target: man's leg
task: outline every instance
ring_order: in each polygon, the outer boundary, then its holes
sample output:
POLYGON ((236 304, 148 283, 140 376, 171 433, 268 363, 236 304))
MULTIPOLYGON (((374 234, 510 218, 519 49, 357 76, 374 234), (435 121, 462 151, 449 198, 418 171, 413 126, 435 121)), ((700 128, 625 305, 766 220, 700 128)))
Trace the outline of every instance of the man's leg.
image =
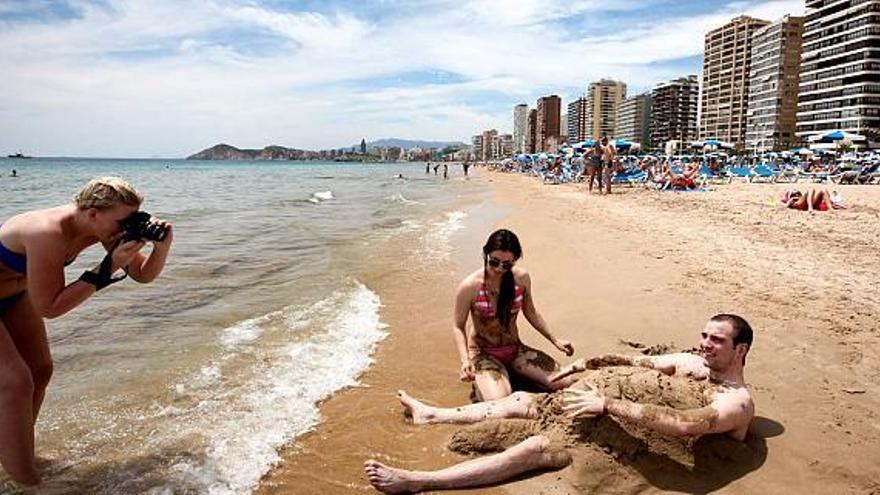
POLYGON ((425 424, 448 423, 470 424, 489 419, 508 418, 537 419, 538 413, 534 406, 534 395, 524 392, 516 392, 501 399, 476 403, 459 407, 445 408, 429 406, 408 395, 405 391, 400 390, 397 395, 407 415, 411 416, 414 424, 425 424))
POLYGON ((606 185, 606 194, 611 194, 611 184, 613 169, 612 171, 613 163, 609 162, 605 168, 605 172, 606 176, 605 175, 606 185))
POLYGON ((540 435, 531 437, 501 453, 467 461, 438 471, 411 471, 390 467, 371 459, 365 463, 364 469, 373 487, 384 493, 407 493, 479 486, 507 480, 519 474, 538 469, 557 469, 567 466, 571 461, 570 454, 564 450, 552 447, 547 437, 540 435))

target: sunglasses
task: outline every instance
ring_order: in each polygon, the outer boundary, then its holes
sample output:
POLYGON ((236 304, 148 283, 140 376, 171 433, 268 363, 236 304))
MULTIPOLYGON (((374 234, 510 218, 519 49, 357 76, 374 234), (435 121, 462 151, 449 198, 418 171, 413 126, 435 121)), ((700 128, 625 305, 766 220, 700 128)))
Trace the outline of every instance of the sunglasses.
POLYGON ((516 261, 503 261, 493 257, 487 257, 487 261, 490 267, 496 268, 500 267, 506 270, 510 270, 514 265, 516 261))

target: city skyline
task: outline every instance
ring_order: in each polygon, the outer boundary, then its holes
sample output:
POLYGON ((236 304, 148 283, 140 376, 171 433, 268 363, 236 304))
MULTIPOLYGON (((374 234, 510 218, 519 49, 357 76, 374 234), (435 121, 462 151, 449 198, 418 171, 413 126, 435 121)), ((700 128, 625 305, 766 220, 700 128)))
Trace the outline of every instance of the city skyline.
POLYGON ((329 149, 348 143, 390 137, 468 142, 473 133, 490 127, 511 133, 510 108, 554 92, 564 99, 583 90, 589 82, 606 76, 625 81, 634 92, 648 90, 659 82, 699 70, 705 32, 740 13, 769 19, 804 13, 803 1, 735 1, 707 6, 700 2, 635 0, 604 5, 593 1, 556 2, 518 1, 329 2, 225 1, 88 2, 84 1, 0 2, 0 62, 5 67, 0 89, 0 151, 39 155, 179 157, 221 142, 252 148, 275 144, 305 149, 329 149))

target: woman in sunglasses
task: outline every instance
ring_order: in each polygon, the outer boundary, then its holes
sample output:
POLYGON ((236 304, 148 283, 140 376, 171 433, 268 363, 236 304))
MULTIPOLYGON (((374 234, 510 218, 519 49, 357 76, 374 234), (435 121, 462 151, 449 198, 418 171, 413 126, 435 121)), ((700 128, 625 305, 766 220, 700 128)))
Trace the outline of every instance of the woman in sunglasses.
POLYGON ((504 397, 512 393, 509 375, 512 372, 531 380, 548 390, 563 389, 571 383, 567 380, 552 383, 548 378, 559 366, 551 357, 540 351, 526 346, 520 341, 516 321, 520 310, 534 328, 568 357, 575 353, 571 342, 555 338, 548 329, 545 321, 535 308, 532 296, 530 276, 525 269, 514 265, 523 254, 517 235, 508 230, 501 229, 491 234, 483 248, 483 267, 467 276, 458 287, 456 295, 454 339, 461 360, 460 377, 462 381, 475 381, 478 399, 491 400, 504 397), (469 334, 465 328, 469 315, 473 316, 473 330, 469 334))

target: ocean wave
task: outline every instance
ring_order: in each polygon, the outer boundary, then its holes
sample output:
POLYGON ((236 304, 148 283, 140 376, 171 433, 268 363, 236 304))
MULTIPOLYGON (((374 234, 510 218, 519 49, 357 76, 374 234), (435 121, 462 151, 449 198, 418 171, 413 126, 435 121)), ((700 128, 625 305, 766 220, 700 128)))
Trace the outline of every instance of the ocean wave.
POLYGON ((163 487, 156 487, 155 493, 186 491, 216 494, 248 493, 257 486, 262 476, 280 460, 277 449, 319 423, 318 403, 343 388, 356 385, 358 376, 372 363, 371 355, 375 345, 386 336, 385 326, 379 318, 380 298, 360 282, 350 289, 337 291, 324 299, 304 308, 291 308, 240 323, 222 332, 220 342, 230 353, 216 362, 204 367, 183 386, 188 390, 194 385, 203 386, 197 405, 186 412, 166 406, 158 412, 165 416, 174 415, 179 438, 195 435, 208 440, 203 455, 182 459, 174 464, 163 487), (224 363, 230 356, 255 342, 264 333, 253 329, 279 323, 289 336, 287 343, 272 347, 260 360, 243 383, 217 385, 224 363))
POLYGON ((396 194, 386 197, 385 200, 392 203, 397 203, 407 205, 423 205, 424 203, 406 198, 403 194, 398 192, 396 194))
POLYGON ((459 211, 446 212, 444 220, 434 222, 423 240, 422 246, 417 255, 422 258, 432 258, 440 260, 447 260, 452 252, 451 238, 452 234, 464 228, 464 222, 468 216, 467 212, 459 211))
POLYGON ((334 195, 333 195, 332 191, 326 190, 328 191, 322 191, 314 192, 309 199, 310 202, 317 203, 334 199, 334 195))

